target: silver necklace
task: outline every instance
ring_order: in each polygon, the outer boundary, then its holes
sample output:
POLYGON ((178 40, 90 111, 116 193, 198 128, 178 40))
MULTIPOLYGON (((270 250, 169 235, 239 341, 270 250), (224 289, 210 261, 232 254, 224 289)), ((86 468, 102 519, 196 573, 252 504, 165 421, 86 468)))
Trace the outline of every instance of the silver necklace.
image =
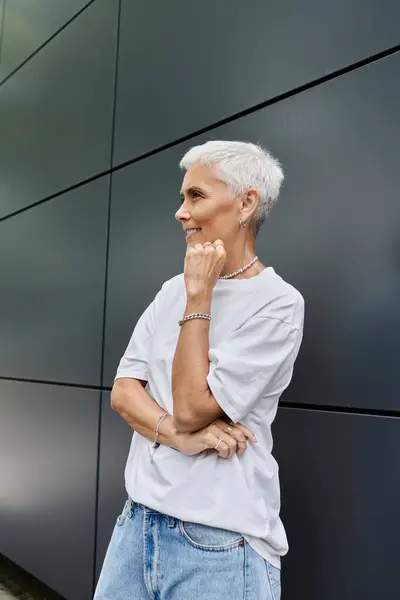
POLYGON ((259 259, 256 255, 248 264, 232 273, 223 276, 219 276, 218 279, 229 279, 241 273, 246 270, 250 267, 259 259))

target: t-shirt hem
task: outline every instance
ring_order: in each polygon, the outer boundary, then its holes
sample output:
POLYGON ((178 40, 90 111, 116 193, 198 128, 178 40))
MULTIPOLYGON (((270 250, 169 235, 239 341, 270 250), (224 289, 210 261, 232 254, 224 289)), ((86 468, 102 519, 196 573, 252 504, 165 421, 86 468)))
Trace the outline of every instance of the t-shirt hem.
POLYGON ((124 378, 129 378, 140 379, 146 381, 147 381, 148 377, 148 373, 144 372, 128 370, 124 371, 125 370, 121 370, 115 375, 114 380, 115 382, 117 379, 124 378))
POLYGON ((253 550, 274 567, 280 569, 281 569, 281 558, 278 554, 272 553, 267 550, 265 542, 261 539, 256 541, 261 542, 263 546, 262 551, 258 546, 251 537, 245 535, 243 536, 253 550))
POLYGON ((220 407, 230 419, 234 422, 238 422, 241 420, 242 416, 236 408, 229 401, 223 394, 221 390, 218 391, 218 393, 214 393, 214 387, 211 375, 208 375, 206 379, 211 392, 215 400, 220 407))
MULTIPOLYGON (((267 542, 260 538, 256 538, 242 533, 243 537, 255 552, 274 567, 281 569, 281 559, 280 555, 270 551, 267 542), (261 544, 262 548, 259 548, 261 544)), ((143 499, 139 500, 136 499, 136 495, 130 488, 129 482, 125 478, 125 486, 128 497, 134 502, 138 502, 141 504, 148 505, 144 502, 143 504, 143 499)), ((177 511, 175 510, 173 514, 167 515, 182 520, 177 511)), ((158 511, 163 510, 155 504, 153 507, 148 507, 158 511)), ((217 527, 217 525, 213 525, 212 527, 217 527)))

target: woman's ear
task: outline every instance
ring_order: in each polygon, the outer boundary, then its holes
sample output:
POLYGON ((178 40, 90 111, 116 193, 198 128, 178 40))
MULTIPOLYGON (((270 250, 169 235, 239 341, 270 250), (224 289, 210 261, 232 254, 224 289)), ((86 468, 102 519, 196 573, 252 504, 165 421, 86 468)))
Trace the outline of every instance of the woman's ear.
POLYGON ((256 209, 260 199, 260 195, 258 190, 251 188, 245 193, 242 202, 242 216, 243 220, 247 220, 254 215, 256 209))

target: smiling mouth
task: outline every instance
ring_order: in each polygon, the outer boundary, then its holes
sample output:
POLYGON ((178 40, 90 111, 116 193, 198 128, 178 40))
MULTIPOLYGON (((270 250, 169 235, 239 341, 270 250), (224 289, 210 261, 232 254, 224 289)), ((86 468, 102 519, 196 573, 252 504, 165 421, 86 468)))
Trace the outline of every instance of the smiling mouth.
POLYGON ((186 237, 188 238, 197 233, 201 230, 199 229, 189 229, 184 233, 186 233, 186 237))

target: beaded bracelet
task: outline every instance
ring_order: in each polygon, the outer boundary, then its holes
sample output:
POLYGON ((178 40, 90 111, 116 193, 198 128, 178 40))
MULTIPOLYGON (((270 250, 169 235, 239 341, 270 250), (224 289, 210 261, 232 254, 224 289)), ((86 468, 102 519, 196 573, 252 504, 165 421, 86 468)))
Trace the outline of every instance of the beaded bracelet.
POLYGON ((207 313, 194 313, 185 317, 181 320, 178 322, 180 327, 181 326, 186 322, 193 319, 205 319, 211 321, 211 315, 207 313))

